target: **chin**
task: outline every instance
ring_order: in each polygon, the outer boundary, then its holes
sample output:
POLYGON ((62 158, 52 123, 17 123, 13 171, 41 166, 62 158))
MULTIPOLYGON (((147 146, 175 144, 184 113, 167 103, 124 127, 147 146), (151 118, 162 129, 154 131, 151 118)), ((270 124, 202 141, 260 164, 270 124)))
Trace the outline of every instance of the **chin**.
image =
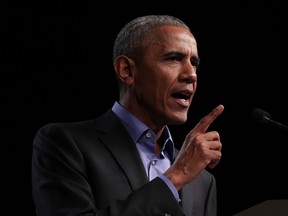
POLYGON ((185 114, 180 114, 176 115, 178 114, 173 114, 173 116, 170 116, 170 124, 179 125, 184 124, 187 120, 187 114, 183 115, 185 114))

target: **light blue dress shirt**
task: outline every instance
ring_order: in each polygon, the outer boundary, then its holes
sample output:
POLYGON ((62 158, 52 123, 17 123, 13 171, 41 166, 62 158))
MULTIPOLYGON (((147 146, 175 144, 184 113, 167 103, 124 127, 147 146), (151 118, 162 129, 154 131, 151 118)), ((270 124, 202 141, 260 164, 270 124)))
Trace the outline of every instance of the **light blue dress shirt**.
POLYGON ((166 183, 174 195, 177 200, 180 201, 178 192, 174 186, 168 178, 162 174, 171 166, 171 164, 175 154, 174 149, 174 143, 171 136, 170 132, 167 126, 165 128, 161 137, 163 145, 160 155, 156 155, 154 150, 156 141, 156 134, 137 118, 116 101, 112 107, 112 111, 119 117, 123 124, 130 134, 135 143, 141 157, 149 180, 159 177, 166 183))

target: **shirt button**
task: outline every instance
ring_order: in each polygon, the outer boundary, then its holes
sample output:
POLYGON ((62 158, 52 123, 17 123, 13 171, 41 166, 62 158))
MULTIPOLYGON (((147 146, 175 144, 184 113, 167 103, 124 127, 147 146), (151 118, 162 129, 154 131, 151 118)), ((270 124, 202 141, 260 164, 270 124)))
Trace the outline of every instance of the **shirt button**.
POLYGON ((152 163, 152 165, 156 165, 157 161, 158 160, 153 160, 152 163))
POLYGON ((147 132, 149 133, 146 133, 146 138, 150 138, 151 137, 151 133, 147 132))

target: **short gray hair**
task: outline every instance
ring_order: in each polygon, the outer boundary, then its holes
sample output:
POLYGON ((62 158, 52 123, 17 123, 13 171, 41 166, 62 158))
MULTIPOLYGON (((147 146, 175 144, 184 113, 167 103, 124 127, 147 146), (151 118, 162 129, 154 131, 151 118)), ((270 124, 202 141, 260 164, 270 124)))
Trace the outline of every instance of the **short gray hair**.
POLYGON ((166 25, 170 25, 184 28, 190 31, 190 28, 180 19, 173 16, 167 15, 145 15, 147 16, 142 16, 134 19, 127 23, 121 30, 118 34, 114 42, 113 53, 113 62, 115 62, 116 58, 121 55, 127 56, 135 60, 139 52, 143 46, 146 41, 147 44, 147 38, 152 39, 153 35, 152 33, 155 27, 166 25))

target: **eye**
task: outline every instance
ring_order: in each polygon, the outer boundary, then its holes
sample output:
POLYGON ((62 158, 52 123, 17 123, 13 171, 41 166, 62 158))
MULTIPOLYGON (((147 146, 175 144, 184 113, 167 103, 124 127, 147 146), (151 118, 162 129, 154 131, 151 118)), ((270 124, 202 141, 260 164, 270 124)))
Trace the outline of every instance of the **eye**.
POLYGON ((169 56, 167 56, 167 60, 170 61, 175 61, 179 62, 183 60, 184 56, 184 54, 177 52, 173 52, 172 54, 171 52, 169 56))
POLYGON ((198 67, 200 63, 200 59, 197 57, 192 57, 191 59, 191 63, 194 67, 198 68, 198 67))

